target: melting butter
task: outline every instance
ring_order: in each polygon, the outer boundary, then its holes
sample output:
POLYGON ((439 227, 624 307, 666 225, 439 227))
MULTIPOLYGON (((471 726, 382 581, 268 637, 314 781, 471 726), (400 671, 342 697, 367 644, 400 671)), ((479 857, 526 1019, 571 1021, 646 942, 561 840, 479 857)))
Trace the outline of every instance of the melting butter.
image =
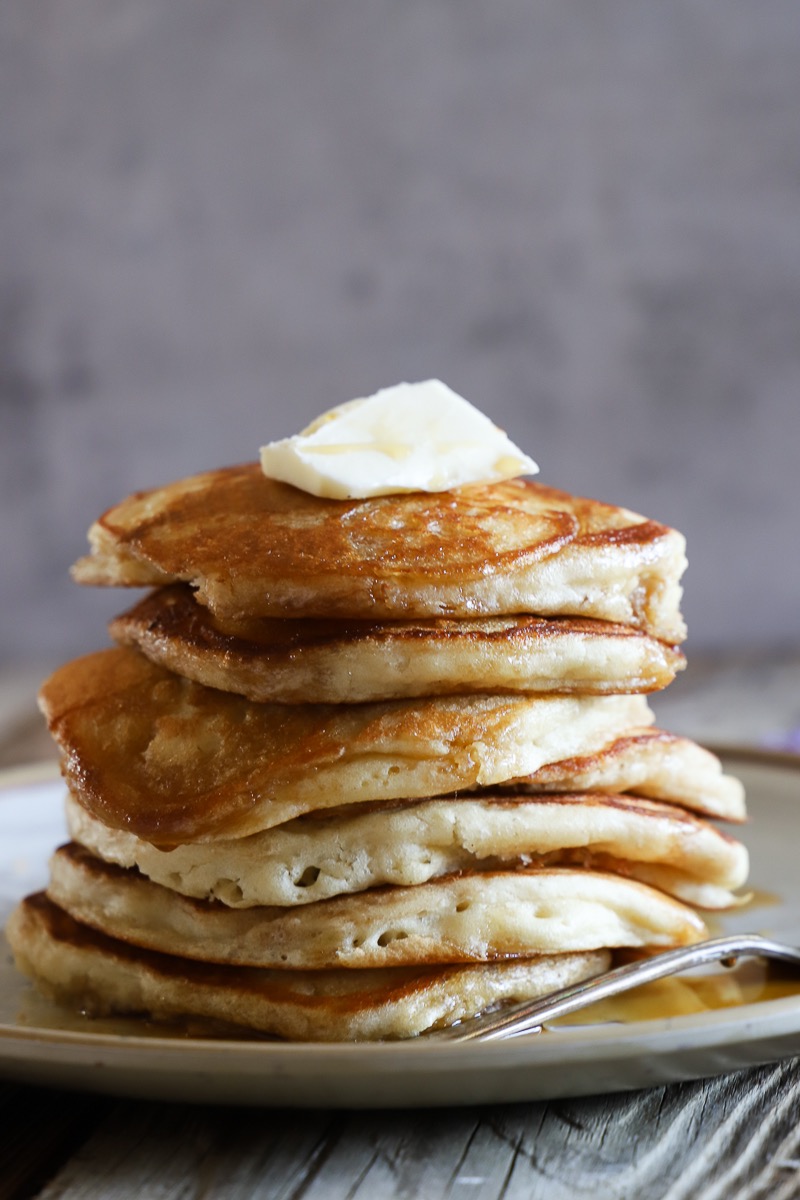
POLYGON ((326 499, 353 499, 408 492, 437 492, 471 484, 490 483, 538 472, 537 464, 514 445, 489 418, 437 379, 412 384, 404 383, 381 390, 371 397, 353 400, 321 415, 298 435, 269 444, 261 449, 261 464, 264 474, 326 499))

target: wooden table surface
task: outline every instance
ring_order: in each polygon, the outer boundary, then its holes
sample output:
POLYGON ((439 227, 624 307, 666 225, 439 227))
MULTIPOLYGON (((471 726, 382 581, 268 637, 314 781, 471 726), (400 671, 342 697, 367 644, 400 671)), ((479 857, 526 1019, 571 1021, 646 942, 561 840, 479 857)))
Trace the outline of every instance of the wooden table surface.
MULTIPOLYGON (((575 1200, 579 1199, 782 1200, 800 1196, 800 1060, 791 1060, 708 1080, 682 1083, 627 1094, 548 1102, 445 1109, 342 1111, 325 1109, 322 1095, 319 1110, 254 1109, 148 1102, 53 1090, 0 1081, 0 1200, 114 1200, 125 1197, 292 1200, 377 1200, 450 1197, 474 1200, 575 1200)), ((701 666, 657 706, 659 724, 702 738, 794 745, 800 725, 800 657, 789 655, 768 661, 757 657, 701 666)), ((54 756, 33 713, 31 672, 0 676, 0 767, 54 756)))

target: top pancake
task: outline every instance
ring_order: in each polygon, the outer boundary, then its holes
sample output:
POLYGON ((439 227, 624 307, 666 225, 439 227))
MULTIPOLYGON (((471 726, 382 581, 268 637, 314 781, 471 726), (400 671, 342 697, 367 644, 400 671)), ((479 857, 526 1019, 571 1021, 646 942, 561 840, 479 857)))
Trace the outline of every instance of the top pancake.
POLYGON ((128 498, 107 512, 89 531, 92 553, 73 567, 74 578, 80 583, 143 586, 183 581, 195 586, 198 599, 218 617, 318 617, 388 619, 491 616, 520 612, 595 617, 633 626, 673 644, 684 639, 679 580, 685 566, 684 540, 679 533, 628 511, 521 480, 432 494, 414 493, 354 501, 324 500, 265 477, 256 463, 205 473, 128 498))

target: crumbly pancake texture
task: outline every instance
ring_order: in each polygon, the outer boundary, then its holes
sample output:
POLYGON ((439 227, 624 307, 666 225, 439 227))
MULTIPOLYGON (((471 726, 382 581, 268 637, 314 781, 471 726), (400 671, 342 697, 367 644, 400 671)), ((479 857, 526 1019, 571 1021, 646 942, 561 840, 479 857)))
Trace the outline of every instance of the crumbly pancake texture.
POLYGON ((466 620, 448 618, 383 622, 261 618, 225 623, 196 601, 188 585, 158 589, 111 623, 110 632, 117 642, 138 647, 151 660, 207 686, 241 694, 257 702, 302 703, 356 703, 417 696, 486 692, 543 692, 561 694, 605 694, 653 691, 667 686, 686 662, 679 650, 627 626, 585 618, 546 618, 524 615, 466 620))
POLYGON ((74 579, 85 584, 152 585, 184 581, 197 588, 198 599, 221 618, 284 617, 399 619, 490 616, 521 612, 592 617, 629 624, 674 645, 686 636, 680 612, 680 579, 685 567, 685 541, 676 531, 621 508, 578 497, 520 479, 434 494, 416 493, 356 501, 324 500, 270 479, 253 463, 202 474, 128 498, 104 514, 89 532, 92 553, 74 566, 74 579))
POLYGON ((628 792, 679 805, 707 816, 733 822, 743 822, 746 818, 744 787, 737 778, 724 774, 719 760, 714 754, 690 740, 653 727, 631 731, 589 754, 545 764, 526 778, 516 780, 509 785, 513 791, 534 793, 571 791, 628 792))
POLYGON ((12 914, 6 931, 19 969, 55 1000, 90 1015, 145 1015, 157 1020, 196 1018, 235 1025, 256 1032, 296 1041, 351 1041, 407 1038, 467 1018, 497 1004, 535 998, 595 975, 609 967, 608 953, 565 954, 487 964, 355 971, 296 972, 214 966, 141 950, 101 935, 79 924, 40 893, 23 901, 12 914))
POLYGON ((466 962, 617 947, 659 948, 690 943, 706 934, 702 919, 689 908, 655 889, 617 875, 568 868, 530 868, 447 876, 413 887, 386 887, 291 908, 271 907, 232 909, 214 901, 193 900, 169 891, 136 872, 105 863, 72 842, 53 855, 48 893, 51 900, 80 922, 112 937, 149 949, 203 961, 282 969, 360 968, 466 962))
POLYGON ((652 718, 643 696, 565 697, 478 696, 431 698, 353 706, 260 704, 188 681, 154 664, 134 650, 119 647, 84 657, 59 669, 43 686, 39 700, 61 752, 64 775, 83 806, 100 820, 162 846, 249 835, 307 812, 349 803, 432 796, 528 774, 548 762, 593 752, 632 727, 644 725, 652 718))
POLYGON ((648 881, 659 877, 665 890, 696 903, 701 895, 715 900, 713 907, 733 905, 731 891, 746 882, 749 861, 746 848, 705 821, 673 806, 629 796, 581 793, 546 796, 482 796, 356 806, 307 815, 247 838, 179 846, 165 852, 127 831, 111 829, 86 812, 72 796, 67 797, 67 821, 71 837, 103 860, 140 871, 153 881, 189 897, 218 900, 232 907, 306 904, 387 884, 409 887, 455 871, 490 869, 505 865, 580 865, 591 867, 614 860, 616 869, 648 881), (647 869, 653 865, 660 874, 652 876, 647 869))

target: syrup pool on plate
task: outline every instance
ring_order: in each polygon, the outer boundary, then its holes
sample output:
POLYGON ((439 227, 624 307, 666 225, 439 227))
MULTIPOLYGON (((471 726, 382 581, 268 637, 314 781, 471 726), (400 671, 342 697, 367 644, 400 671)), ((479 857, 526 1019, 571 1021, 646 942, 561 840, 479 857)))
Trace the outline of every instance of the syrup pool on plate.
POLYGON ((786 998, 800 995, 800 974, 760 959, 748 959, 731 968, 721 967, 704 973, 670 977, 641 986, 627 993, 596 1002, 582 1010, 547 1023, 546 1028, 558 1028, 605 1023, 625 1023, 672 1018, 786 998))

